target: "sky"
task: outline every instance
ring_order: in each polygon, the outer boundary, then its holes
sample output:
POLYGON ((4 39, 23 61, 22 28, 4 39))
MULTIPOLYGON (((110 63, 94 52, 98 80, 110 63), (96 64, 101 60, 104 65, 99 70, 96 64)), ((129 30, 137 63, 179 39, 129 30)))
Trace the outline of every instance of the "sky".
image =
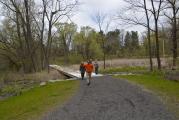
POLYGON ((72 17, 72 21, 76 23, 79 26, 90 26, 96 29, 97 30, 99 30, 98 27, 92 19, 91 17, 94 16, 95 13, 99 11, 106 14, 109 14, 111 19, 112 19, 111 26, 110 24, 109 30, 112 30, 117 28, 119 29, 132 30, 142 32, 146 29, 140 26, 123 26, 116 23, 120 23, 120 21, 115 21, 113 20, 113 16, 114 16, 119 12, 124 12, 120 10, 125 6, 125 2, 122 1, 124 0, 79 0, 80 4, 79 9, 78 7, 78 12, 72 17))
MULTIPOLYGON (((101 12, 110 16, 107 16, 111 19, 111 23, 109 27, 108 32, 109 30, 120 29, 124 29, 126 32, 127 30, 132 31, 130 30, 141 32, 145 31, 145 28, 140 26, 130 26, 119 25, 120 21, 121 20, 114 21, 113 18, 118 14, 116 13, 123 12, 122 9, 123 8, 124 8, 126 3, 122 0, 78 0, 80 4, 77 9, 77 10, 71 19, 73 22, 77 24, 79 28, 83 26, 89 26, 93 28, 98 31, 99 31, 99 29, 95 22, 92 20, 92 16, 94 16, 96 12, 101 12)), ((1 22, 3 18, 3 17, 1 15, 0 20, 1 22)), ((40 1, 41 0, 36 0, 36 2, 40 1)), ((104 26, 106 26, 105 24, 104 26)))

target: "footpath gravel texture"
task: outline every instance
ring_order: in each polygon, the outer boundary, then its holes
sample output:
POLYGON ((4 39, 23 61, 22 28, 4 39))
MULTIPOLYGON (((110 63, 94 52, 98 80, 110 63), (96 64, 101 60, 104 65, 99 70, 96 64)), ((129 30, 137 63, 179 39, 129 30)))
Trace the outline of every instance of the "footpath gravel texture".
POLYGON ((172 115, 172 114, 168 112, 164 106, 158 98, 152 94, 148 92, 144 91, 140 88, 127 82, 124 80, 120 80, 107 76, 103 76, 105 77, 101 77, 93 78, 92 82, 90 86, 87 86, 85 80, 81 82, 80 88, 76 95, 69 101, 62 106, 49 113, 42 118, 42 120, 175 120, 172 115))

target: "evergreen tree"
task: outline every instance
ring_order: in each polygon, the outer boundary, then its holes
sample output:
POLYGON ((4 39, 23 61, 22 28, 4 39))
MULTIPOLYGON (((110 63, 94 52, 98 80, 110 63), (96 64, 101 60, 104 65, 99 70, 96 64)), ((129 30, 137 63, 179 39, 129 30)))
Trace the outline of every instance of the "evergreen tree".
POLYGON ((125 50, 126 49, 130 49, 131 47, 131 37, 130 32, 127 32, 125 36, 124 43, 125 50))
POLYGON ((133 31, 131 33, 131 45, 133 50, 135 50, 139 48, 139 41, 138 32, 136 31, 137 32, 133 31))
POLYGON ((106 47, 108 54, 112 54, 116 55, 117 51, 122 47, 122 44, 120 40, 120 31, 121 30, 117 29, 116 30, 108 32, 106 36, 107 42, 106 40, 107 46, 106 47))

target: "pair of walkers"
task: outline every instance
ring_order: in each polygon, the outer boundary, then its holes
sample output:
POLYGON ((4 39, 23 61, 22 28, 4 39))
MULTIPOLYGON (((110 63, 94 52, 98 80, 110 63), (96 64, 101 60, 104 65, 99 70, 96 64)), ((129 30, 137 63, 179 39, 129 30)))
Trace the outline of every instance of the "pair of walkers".
POLYGON ((84 79, 85 71, 88 77, 87 80, 87 85, 90 85, 91 81, 91 76, 94 69, 94 67, 95 65, 95 73, 98 74, 98 65, 96 61, 94 65, 93 67, 92 60, 90 60, 86 63, 88 64, 84 64, 83 61, 80 66, 80 69, 82 80, 84 79))

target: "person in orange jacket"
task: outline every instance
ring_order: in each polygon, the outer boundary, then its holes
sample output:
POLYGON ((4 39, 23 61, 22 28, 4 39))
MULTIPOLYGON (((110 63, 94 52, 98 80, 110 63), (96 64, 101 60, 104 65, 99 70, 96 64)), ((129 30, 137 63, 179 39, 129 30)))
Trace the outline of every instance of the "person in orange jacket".
POLYGON ((88 77, 87 82, 88 87, 89 86, 91 82, 91 76, 93 71, 93 67, 94 68, 91 60, 90 60, 86 63, 88 64, 83 65, 85 66, 86 73, 88 77))

